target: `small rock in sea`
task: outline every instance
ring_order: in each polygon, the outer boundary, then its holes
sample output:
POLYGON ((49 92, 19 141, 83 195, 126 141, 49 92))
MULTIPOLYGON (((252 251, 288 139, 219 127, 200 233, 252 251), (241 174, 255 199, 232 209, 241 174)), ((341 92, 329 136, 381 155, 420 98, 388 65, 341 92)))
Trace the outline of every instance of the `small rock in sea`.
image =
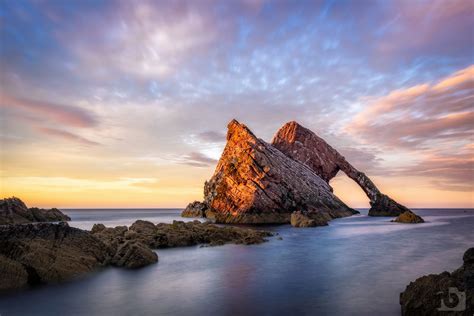
POLYGON ((403 223, 408 223, 413 224, 420 223, 424 223, 424 222, 423 218, 410 211, 405 211, 396 218, 397 219, 392 220, 392 222, 403 223))

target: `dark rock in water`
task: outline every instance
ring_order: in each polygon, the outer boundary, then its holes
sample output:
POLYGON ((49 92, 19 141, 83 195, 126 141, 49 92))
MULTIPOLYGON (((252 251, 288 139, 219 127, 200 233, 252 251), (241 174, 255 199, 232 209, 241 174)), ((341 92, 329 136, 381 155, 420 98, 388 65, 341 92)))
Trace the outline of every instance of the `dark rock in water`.
POLYGON ((83 275, 101 266, 108 264, 109 254, 106 246, 99 240, 86 231, 70 227, 65 223, 56 224, 44 223, 36 224, 8 225, 0 227, 0 290, 16 288, 43 283, 59 282, 83 275))
POLYGON ((285 124, 277 133, 272 140, 272 145, 278 149, 289 157, 306 165, 328 183, 341 170, 359 185, 369 198, 371 207, 369 211, 369 216, 397 216, 409 209, 381 193, 375 185, 366 175, 355 168, 336 150, 332 147, 324 140, 308 129, 293 121, 285 124))
POLYGON ((111 263, 116 266, 130 268, 138 268, 143 267, 158 261, 158 257, 156 253, 142 243, 140 242, 126 241, 119 245, 115 254, 112 258, 111 263))
POLYGON ((291 214, 291 225, 294 227, 307 227, 324 226, 328 225, 328 221, 332 218, 331 217, 327 217, 322 214, 317 212, 312 214, 310 213, 305 213, 300 211, 296 211, 291 214))
POLYGON ((71 219, 66 215, 62 213, 62 212, 55 208, 49 209, 29 208, 19 199, 15 197, 7 198, 0 200, 0 225, 17 224, 29 223, 36 222, 51 222, 68 221, 71 219))
POLYGON ((458 269, 452 273, 446 272, 439 274, 432 274, 425 276, 419 278, 407 286, 404 292, 400 294, 400 300, 402 315, 410 316, 429 315, 474 315, 474 248, 470 248, 465 253, 463 257, 463 265, 458 269))
POLYGON ((407 211, 412 213, 414 213, 404 206, 398 203, 386 195, 380 193, 376 195, 373 201, 370 201, 371 208, 369 209, 368 216, 397 216, 407 211))
POLYGON ((349 216, 356 213, 333 194, 330 186, 307 166, 295 160, 290 158, 274 147, 255 136, 245 125, 233 120, 228 124, 227 143, 212 178, 205 183, 204 193, 205 198, 203 203, 211 210, 217 223, 261 224, 270 223, 290 223, 291 212, 297 211, 325 213, 331 217, 349 216))
POLYGON ((410 211, 406 211, 401 214, 395 219, 391 222, 406 223, 415 223, 413 224, 420 223, 424 223, 424 219, 410 211))
POLYGON ((139 268, 157 262, 159 257, 151 248, 164 248, 195 245, 199 244, 220 245, 228 243, 245 244, 256 244, 266 241, 266 237, 272 236, 270 232, 234 227, 222 227, 197 221, 187 223, 176 221, 171 224, 161 224, 155 225, 150 222, 139 220, 129 227, 123 226, 108 228, 101 224, 95 224, 90 232, 68 226, 66 221, 58 224, 44 223, 9 225, 0 226, 0 290, 14 289, 36 284, 60 282, 78 277, 101 267, 109 265, 128 268, 139 268))
POLYGON ((257 244, 266 241, 266 237, 272 236, 270 232, 237 227, 221 227, 208 223, 202 223, 198 221, 189 222, 175 221, 171 224, 167 224, 161 223, 156 225, 147 221, 137 220, 127 231, 125 227, 107 228, 100 226, 94 225, 92 233, 111 247, 118 247, 125 242, 130 241, 141 243, 153 249, 175 247, 191 246, 200 244, 221 245, 228 243, 245 244, 257 244))
POLYGON ((194 201, 194 202, 188 204, 181 214, 182 217, 201 217, 205 218, 206 216, 206 212, 209 209, 207 205, 203 203, 198 201, 194 201))

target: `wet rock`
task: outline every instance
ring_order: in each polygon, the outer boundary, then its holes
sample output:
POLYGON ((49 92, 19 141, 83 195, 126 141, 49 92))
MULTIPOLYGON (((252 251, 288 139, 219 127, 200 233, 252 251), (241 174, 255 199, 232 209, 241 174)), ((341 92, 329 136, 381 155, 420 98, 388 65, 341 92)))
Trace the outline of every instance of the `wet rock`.
POLYGON ((126 241, 119 246, 110 263, 116 266, 129 268, 131 269, 143 267, 157 262, 158 258, 157 254, 151 250, 151 249, 140 242, 126 241))
POLYGON ((427 315, 473 315, 474 311, 474 248, 470 248, 465 253, 463 257, 463 265, 458 269, 452 273, 446 272, 439 274, 432 274, 421 277, 410 283, 400 295, 400 300, 402 315, 410 316, 427 315), (442 306, 442 300, 444 305, 449 310, 439 310, 442 306))
POLYGON ((138 220, 127 230, 113 228, 93 229, 93 234, 115 249, 119 249, 120 245, 125 242, 139 242, 153 249, 190 246, 199 244, 222 245, 227 243, 244 244, 257 244, 266 241, 266 237, 272 236, 271 233, 264 231, 238 227, 221 227, 208 223, 202 223, 198 221, 189 222, 175 221, 171 224, 160 223, 156 225, 147 221, 138 220))
POLYGON ((363 173, 358 170, 353 166, 336 150, 324 140, 308 129, 293 121, 285 124, 277 133, 272 140, 272 145, 291 158, 304 164, 307 166, 328 183, 341 170, 359 185, 369 198, 371 207, 369 211, 369 216, 397 216, 409 209, 380 192, 373 182, 363 173))
POLYGON ((37 222, 51 222, 68 221, 71 219, 66 215, 62 213, 62 212, 55 208, 50 209, 28 208, 23 201, 15 197, 0 199, 0 225, 19 224, 37 222))
POLYGON ((299 211, 296 211, 291 214, 291 225, 294 227, 307 227, 324 226, 328 225, 328 220, 332 219, 329 216, 329 218, 317 212, 312 214, 299 211))
POLYGON ((58 282, 78 277, 92 271, 97 268, 108 264, 109 254, 106 245, 86 231, 70 227, 65 223, 56 224, 44 223, 33 224, 11 225, 0 226, 0 289, 20 288, 29 285, 58 282))
POLYGON ((395 219, 391 222, 406 223, 415 223, 413 224, 420 223, 424 223, 424 220, 419 216, 410 211, 406 211, 401 214, 395 219))
POLYGON ((350 208, 334 195, 329 185, 305 165, 287 156, 271 145, 256 137, 245 125, 233 120, 228 124, 227 143, 212 178, 204 184, 204 204, 210 209, 217 223, 261 224, 276 223, 290 223, 291 213, 298 210, 305 212, 319 212, 327 214, 331 217, 349 216, 357 212, 350 208))

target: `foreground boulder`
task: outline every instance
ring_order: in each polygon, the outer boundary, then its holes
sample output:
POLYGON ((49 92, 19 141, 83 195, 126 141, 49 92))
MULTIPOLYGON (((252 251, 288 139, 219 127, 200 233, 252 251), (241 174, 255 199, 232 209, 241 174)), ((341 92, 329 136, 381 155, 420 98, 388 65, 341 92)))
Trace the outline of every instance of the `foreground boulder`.
POLYGON ((46 283, 59 282, 80 276, 92 271, 97 268, 108 264, 110 255, 106 245, 86 231, 70 227, 65 223, 56 224, 41 223, 35 224, 12 225, 0 226, 0 289, 20 288, 25 286, 46 283))
POLYGON ((400 300, 402 315, 410 316, 429 315, 474 315, 474 248, 470 248, 465 253, 463 257, 463 265, 458 269, 452 273, 446 272, 439 274, 432 274, 421 277, 408 285, 404 292, 400 294, 400 300))
POLYGON ((357 213, 346 205, 333 194, 330 186, 307 166, 287 156, 271 145, 256 137, 245 125, 233 120, 228 124, 227 143, 211 179, 205 183, 204 192, 204 204, 213 215, 217 223, 262 224, 277 223, 290 223, 291 212, 300 211, 307 213, 323 213, 329 218, 348 216, 357 213))
POLYGON ((363 173, 358 170, 353 166, 336 150, 325 141, 314 133, 296 122, 293 121, 286 124, 277 132, 272 141, 272 145, 278 149, 289 157, 306 165, 318 175, 327 183, 341 170, 359 185, 369 198, 371 207, 368 214, 371 216, 397 216, 409 209, 395 201, 386 195, 382 194, 371 180, 363 173))
POLYGON ((395 219, 394 218, 393 222, 404 223, 414 223, 412 224, 420 223, 424 223, 424 222, 423 218, 410 211, 406 211, 401 214, 395 219))
POLYGON ((91 231, 93 235, 112 247, 118 247, 122 244, 129 241, 141 243, 153 249, 176 247, 189 246, 201 244, 218 245, 222 245, 227 243, 244 244, 258 244, 266 241, 266 237, 273 236, 270 232, 237 227, 219 227, 210 223, 202 223, 198 221, 189 222, 175 221, 171 224, 160 223, 156 225, 147 221, 139 220, 131 225, 129 229, 124 226, 113 228, 107 228, 101 224, 96 224, 91 231))
POLYGON ((62 212, 55 208, 50 209, 28 208, 23 201, 15 197, 10 198, 0 199, 0 225, 15 224, 19 224, 37 222, 51 222, 68 221, 71 219, 66 215, 62 213, 62 212))

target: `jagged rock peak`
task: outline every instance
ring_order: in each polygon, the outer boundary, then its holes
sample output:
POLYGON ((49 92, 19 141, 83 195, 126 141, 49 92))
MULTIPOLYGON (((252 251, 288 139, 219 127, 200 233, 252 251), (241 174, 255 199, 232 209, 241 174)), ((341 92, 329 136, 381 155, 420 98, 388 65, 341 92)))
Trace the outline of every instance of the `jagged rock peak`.
MULTIPOLYGON (((305 165, 287 156, 269 144, 258 138, 244 125, 233 119, 228 125, 227 142, 212 178, 205 183, 204 194, 204 203, 207 208, 206 215, 215 215, 216 222, 229 223, 289 223, 292 211, 313 212, 320 212, 328 214, 330 218, 352 215, 353 211, 332 194, 330 186, 309 168, 305 165)), ((190 212, 196 207, 191 205, 190 212)))

